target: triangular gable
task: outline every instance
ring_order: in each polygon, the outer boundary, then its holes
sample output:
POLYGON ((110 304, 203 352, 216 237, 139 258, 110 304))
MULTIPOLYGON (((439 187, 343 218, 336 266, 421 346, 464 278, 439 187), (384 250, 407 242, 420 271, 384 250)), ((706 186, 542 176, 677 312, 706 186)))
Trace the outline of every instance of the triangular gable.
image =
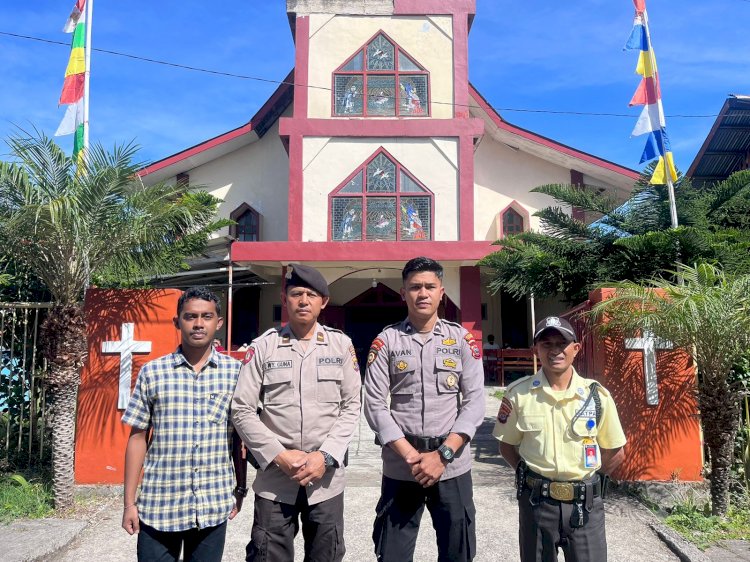
POLYGON ((640 177, 640 173, 637 171, 560 143, 551 139, 509 123, 494 109, 472 84, 469 84, 469 94, 475 104, 474 108, 479 109, 486 121, 493 126, 487 128, 488 132, 496 131, 497 135, 504 138, 497 138, 501 142, 512 142, 521 146, 528 152, 546 160, 580 171, 589 175, 603 178, 617 187, 628 192, 632 189, 634 181, 640 177))

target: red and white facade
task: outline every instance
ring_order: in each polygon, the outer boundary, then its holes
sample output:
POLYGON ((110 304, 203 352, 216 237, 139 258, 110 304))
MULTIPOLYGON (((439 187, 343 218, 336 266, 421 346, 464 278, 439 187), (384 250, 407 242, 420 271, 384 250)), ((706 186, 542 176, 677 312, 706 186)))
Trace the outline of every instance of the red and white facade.
MULTIPOLYGON (((219 212, 242 223, 216 240, 226 247, 234 267, 247 268, 270 284, 257 288, 233 289, 235 327, 251 317, 243 334, 231 336, 234 347, 281 320, 278 297, 286 264, 299 261, 319 268, 331 285, 331 302, 323 321, 348 331, 358 348, 366 347, 382 326, 403 317, 406 311, 397 295, 403 263, 420 254, 439 260, 445 267, 446 317, 459 321, 481 339, 483 331, 520 348, 528 345, 528 305, 488 294, 477 261, 499 248, 491 244, 506 232, 539 228, 534 213, 553 201, 529 190, 550 183, 570 183, 601 188, 625 200, 638 173, 507 123, 469 83, 468 53, 469 33, 475 10, 475 0, 369 0, 362 2, 333 2, 329 0, 289 0, 287 4, 296 48, 293 72, 248 124, 157 162, 142 171, 143 182, 189 177, 189 183, 203 185, 224 201, 219 212), (252 291, 254 296, 240 299, 242 291, 252 291)), ((540 303, 537 315, 564 308, 556 303, 540 303)))

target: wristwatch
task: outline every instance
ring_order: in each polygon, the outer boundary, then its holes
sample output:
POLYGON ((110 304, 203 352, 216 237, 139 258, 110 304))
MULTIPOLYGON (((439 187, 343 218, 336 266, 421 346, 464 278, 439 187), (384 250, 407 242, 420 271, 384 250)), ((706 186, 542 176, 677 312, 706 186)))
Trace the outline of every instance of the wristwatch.
POLYGON ((333 467, 337 464, 334 458, 330 454, 325 451, 318 451, 323 455, 326 468, 333 467))
POLYGON ((455 456, 455 452, 451 448, 444 444, 437 449, 437 450, 441 457, 445 462, 449 463, 453 461, 455 456))
POLYGON ((236 486, 234 490, 234 495, 238 496, 243 498, 247 496, 248 491, 247 487, 240 486, 236 486))

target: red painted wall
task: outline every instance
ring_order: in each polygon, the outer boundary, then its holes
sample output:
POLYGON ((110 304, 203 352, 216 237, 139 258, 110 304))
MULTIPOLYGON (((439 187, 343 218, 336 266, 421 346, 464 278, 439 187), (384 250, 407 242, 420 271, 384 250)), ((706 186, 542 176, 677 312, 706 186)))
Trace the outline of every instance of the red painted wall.
POLYGON ((95 484, 102 483, 119 484, 123 483, 124 454, 130 428, 120 422, 124 411, 117 409, 120 363, 119 354, 102 354, 102 342, 120 340, 122 323, 134 323, 134 340, 151 342, 151 353, 133 355, 131 389, 141 367, 148 361, 171 352, 179 345, 179 333, 172 324, 181 290, 108 290, 92 289, 87 292, 85 305, 87 315, 88 359, 83 368, 79 393, 75 459, 75 482, 83 484, 95 484))
MULTIPOLYGON (((646 403, 642 352, 625 350, 622 338, 602 338, 593 345, 593 374, 613 395, 628 441, 625 448, 626 459, 614 476, 621 480, 702 481, 702 445, 697 406, 694 394, 696 385, 696 371, 690 355, 684 350, 660 350, 656 351, 659 399, 659 404, 651 406, 646 403)), ((591 306, 612 296, 614 289, 603 289, 591 293, 589 298, 591 306)))

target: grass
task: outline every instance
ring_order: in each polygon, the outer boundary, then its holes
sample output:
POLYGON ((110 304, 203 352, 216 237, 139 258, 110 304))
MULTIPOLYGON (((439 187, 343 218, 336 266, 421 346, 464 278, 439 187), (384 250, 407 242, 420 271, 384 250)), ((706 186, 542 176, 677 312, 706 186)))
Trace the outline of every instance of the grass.
POLYGON ((671 514, 665 518, 666 524, 679 533, 686 539, 700 548, 705 549, 719 541, 726 540, 746 540, 750 535, 750 506, 731 506, 726 518, 711 516, 708 506, 701 508, 691 500, 674 507, 671 514))
POLYGON ((505 394, 505 390, 497 390, 491 395, 501 401, 505 394))
POLYGON ((41 518, 47 516, 53 511, 51 493, 48 487, 40 483, 26 480, 21 474, 0 475, 0 523, 8 523, 21 518, 41 518))

